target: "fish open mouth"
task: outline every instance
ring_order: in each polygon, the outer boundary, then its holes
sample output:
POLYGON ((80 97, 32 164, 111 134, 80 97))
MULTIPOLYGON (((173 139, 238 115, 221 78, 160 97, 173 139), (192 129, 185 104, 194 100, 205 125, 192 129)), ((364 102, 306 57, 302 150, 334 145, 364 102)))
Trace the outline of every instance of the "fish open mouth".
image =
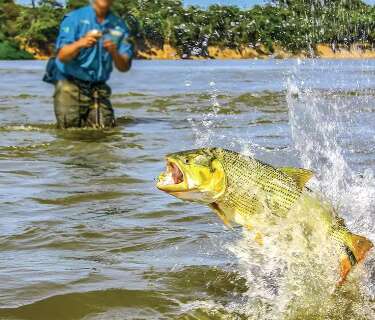
POLYGON ((184 180, 184 176, 182 172, 178 166, 174 163, 168 163, 168 167, 170 168, 172 175, 172 177, 174 184, 179 184, 183 182, 184 180))
POLYGON ((184 182, 184 175, 180 168, 179 167, 175 162, 167 161, 166 170, 159 178, 158 185, 159 186, 161 187, 166 186, 178 185, 184 182))

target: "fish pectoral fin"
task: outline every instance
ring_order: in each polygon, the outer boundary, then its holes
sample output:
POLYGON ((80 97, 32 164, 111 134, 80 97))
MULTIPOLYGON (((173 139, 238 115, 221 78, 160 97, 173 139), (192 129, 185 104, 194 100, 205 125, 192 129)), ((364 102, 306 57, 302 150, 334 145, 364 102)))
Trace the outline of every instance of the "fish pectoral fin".
POLYGON ((254 230, 254 228, 251 224, 247 224, 243 226, 247 229, 245 230, 252 231, 254 230))
POLYGON ((228 228, 232 229, 233 228, 231 224, 227 218, 224 212, 222 211, 217 203, 213 203, 208 206, 218 215, 218 216, 228 228))
POLYGON ((264 244, 264 242, 263 235, 259 232, 257 232, 254 239, 256 243, 257 243, 261 246, 265 245, 264 244))
POLYGON ((296 183, 300 189, 303 189, 307 182, 313 177, 314 173, 311 171, 306 169, 289 167, 278 168, 285 174, 293 178, 293 179, 296 183))

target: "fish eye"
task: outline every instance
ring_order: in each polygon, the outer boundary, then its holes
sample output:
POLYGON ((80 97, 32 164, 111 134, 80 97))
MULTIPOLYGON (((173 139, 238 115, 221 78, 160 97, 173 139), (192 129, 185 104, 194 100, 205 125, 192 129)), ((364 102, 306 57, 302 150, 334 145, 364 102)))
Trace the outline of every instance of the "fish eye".
POLYGON ((189 164, 190 162, 188 158, 185 158, 184 161, 185 164, 189 164))

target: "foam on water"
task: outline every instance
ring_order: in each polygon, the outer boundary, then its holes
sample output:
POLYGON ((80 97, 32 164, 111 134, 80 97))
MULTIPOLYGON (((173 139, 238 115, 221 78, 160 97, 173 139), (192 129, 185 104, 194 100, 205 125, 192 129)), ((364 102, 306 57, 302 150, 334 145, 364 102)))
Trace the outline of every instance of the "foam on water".
MULTIPOLYGON (((323 225, 312 223, 308 212, 295 211, 290 214, 288 218, 274 226, 269 226, 264 246, 259 246, 254 240, 254 234, 244 230, 242 239, 227 245, 227 249, 238 259, 238 271, 247 282, 248 290, 241 298, 227 304, 200 301, 187 307, 194 309, 225 310, 230 316, 238 312, 250 319, 278 320, 283 319, 374 319, 375 275, 375 253, 371 253, 364 264, 357 267, 351 274, 350 279, 344 286, 337 288, 339 254, 336 244, 331 241, 324 232, 313 232, 311 237, 306 241, 306 225, 323 230, 323 225)), ((307 85, 305 81, 298 78, 298 69, 302 63, 298 62, 286 84, 287 89, 286 93, 293 146, 301 161, 301 166, 315 171, 316 175, 310 186, 317 191, 322 201, 328 201, 345 221, 351 231, 367 237, 375 243, 375 222, 372 217, 375 200, 375 179, 371 168, 359 172, 352 168, 349 161, 350 154, 348 146, 358 139, 355 132, 348 131, 349 127, 356 127, 353 121, 353 113, 361 109, 362 98, 343 96, 337 89, 330 91, 322 91, 307 85)), ((213 86, 212 94, 212 112, 203 115, 203 119, 190 119, 198 147, 219 144, 238 149, 247 154, 253 154, 259 147, 241 138, 239 134, 228 135, 218 134, 220 125, 224 120, 219 116, 220 105, 216 98, 218 93, 213 86)))

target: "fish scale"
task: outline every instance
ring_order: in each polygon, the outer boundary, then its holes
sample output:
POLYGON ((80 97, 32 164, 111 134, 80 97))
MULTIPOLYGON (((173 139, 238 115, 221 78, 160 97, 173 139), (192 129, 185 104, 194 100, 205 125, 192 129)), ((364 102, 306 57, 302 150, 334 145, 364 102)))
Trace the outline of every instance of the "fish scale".
POLYGON ((285 215, 302 194, 302 192, 293 179, 284 174, 280 171, 270 166, 252 158, 227 150, 221 149, 213 149, 212 152, 216 159, 220 161, 227 176, 227 192, 224 198, 221 202, 227 206, 236 209, 242 214, 254 214, 259 213, 264 209, 264 205, 259 202, 258 198, 264 198, 268 207, 275 215, 285 215), (281 185, 272 181, 281 182, 281 185))

